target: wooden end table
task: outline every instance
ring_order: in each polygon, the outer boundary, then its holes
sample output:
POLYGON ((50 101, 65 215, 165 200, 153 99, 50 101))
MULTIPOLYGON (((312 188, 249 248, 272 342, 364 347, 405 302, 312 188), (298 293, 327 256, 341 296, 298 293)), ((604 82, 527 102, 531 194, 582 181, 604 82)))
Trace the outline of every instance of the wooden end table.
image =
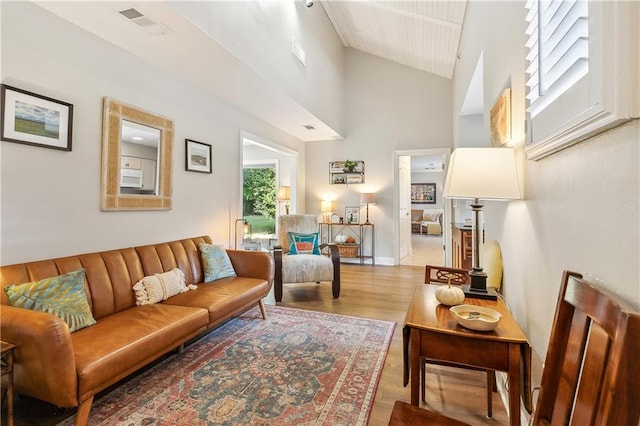
POLYGON ((531 349, 526 337, 502 300, 493 301, 480 299, 465 298, 464 303, 492 308, 501 313, 502 317, 498 327, 492 332, 478 332, 466 329, 458 324, 449 311, 449 307, 439 304, 435 297, 436 285, 420 284, 415 289, 405 320, 403 332, 404 366, 404 386, 411 382, 411 404, 419 407, 420 363, 421 357, 508 372, 509 378, 509 411, 510 425, 520 426, 520 399, 522 394, 525 407, 530 413, 532 408, 530 386, 531 349))
POLYGON ((1 359, 0 368, 0 375, 3 376, 8 375, 7 404, 7 426, 13 426, 13 358, 15 345, 4 341, 0 341, 0 355, 1 359))

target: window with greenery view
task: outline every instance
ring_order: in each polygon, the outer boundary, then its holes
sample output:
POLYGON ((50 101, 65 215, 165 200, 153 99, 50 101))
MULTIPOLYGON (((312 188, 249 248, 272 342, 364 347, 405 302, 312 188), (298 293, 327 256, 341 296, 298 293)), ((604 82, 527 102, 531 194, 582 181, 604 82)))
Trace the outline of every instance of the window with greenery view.
POLYGON ((275 169, 272 167, 253 167, 243 169, 243 215, 251 226, 251 230, 253 237, 264 234, 266 238, 270 235, 275 233, 275 219, 276 205, 275 192, 276 188, 275 169))

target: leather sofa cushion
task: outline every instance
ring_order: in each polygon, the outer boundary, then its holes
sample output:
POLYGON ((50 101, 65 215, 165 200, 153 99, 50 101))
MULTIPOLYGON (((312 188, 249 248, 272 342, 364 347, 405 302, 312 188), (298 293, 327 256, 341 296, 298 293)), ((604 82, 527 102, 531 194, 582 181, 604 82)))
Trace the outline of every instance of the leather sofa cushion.
POLYGON ((249 305, 254 304, 256 300, 262 297, 265 293, 269 291, 270 283, 261 279, 238 277, 230 277, 217 280, 213 282, 199 284, 197 289, 187 293, 179 294, 160 303, 168 305, 176 305, 203 308, 209 310, 209 326, 210 328, 219 323, 221 319, 249 305))
POLYGON ((72 342, 74 348, 79 387, 78 393, 81 399, 103 389, 143 366, 160 355, 173 349, 185 341, 185 337, 194 336, 205 331, 209 319, 206 310, 180 306, 154 304, 141 306, 115 313, 101 319, 94 325, 72 334, 72 342))

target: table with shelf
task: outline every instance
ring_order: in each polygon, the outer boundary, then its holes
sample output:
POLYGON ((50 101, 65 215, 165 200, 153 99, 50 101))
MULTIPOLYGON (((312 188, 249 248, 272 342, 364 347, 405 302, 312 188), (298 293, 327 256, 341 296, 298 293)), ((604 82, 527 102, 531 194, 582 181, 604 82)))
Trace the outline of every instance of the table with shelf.
POLYGON ((4 341, 0 341, 1 359, 0 376, 7 376, 7 391, 6 395, 7 401, 7 426, 13 426, 13 367, 15 345, 4 341))
POLYGON ((370 260, 372 265, 375 265, 375 228, 373 224, 351 224, 329 223, 319 223, 319 234, 321 243, 335 244, 335 236, 339 234, 344 234, 348 236, 352 236, 355 240, 358 246, 356 256, 351 258, 359 259, 361 266, 366 260, 370 260))

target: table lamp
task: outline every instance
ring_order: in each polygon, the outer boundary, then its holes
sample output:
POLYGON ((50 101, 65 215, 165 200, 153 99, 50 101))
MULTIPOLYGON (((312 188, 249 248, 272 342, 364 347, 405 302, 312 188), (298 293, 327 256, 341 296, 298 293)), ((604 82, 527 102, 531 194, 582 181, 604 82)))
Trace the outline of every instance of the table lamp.
POLYGON ((370 224, 368 216, 369 210, 369 204, 376 204, 376 200, 375 193, 363 193, 361 194, 360 203, 362 205, 366 205, 366 221, 364 224, 368 225, 370 224))
POLYGON ((291 198, 291 190, 290 186, 280 186, 277 191, 276 194, 276 200, 280 202, 285 202, 285 214, 288 215, 289 213, 289 202, 291 198))
POLYGON ((466 296, 473 298, 496 299, 497 295, 493 289, 487 289, 486 284, 487 275, 481 267, 479 254, 482 231, 482 224, 481 217, 483 205, 480 200, 506 200, 521 199, 516 169, 514 149, 510 148, 457 148, 452 154, 445 182, 444 193, 444 198, 473 199, 471 206, 473 211, 472 248, 472 261, 471 282, 470 286, 462 286, 466 296))
POLYGON ((323 216, 323 222, 326 223, 330 223, 331 221, 331 217, 333 213, 332 206, 332 201, 326 200, 322 200, 321 203, 321 212, 323 216))

